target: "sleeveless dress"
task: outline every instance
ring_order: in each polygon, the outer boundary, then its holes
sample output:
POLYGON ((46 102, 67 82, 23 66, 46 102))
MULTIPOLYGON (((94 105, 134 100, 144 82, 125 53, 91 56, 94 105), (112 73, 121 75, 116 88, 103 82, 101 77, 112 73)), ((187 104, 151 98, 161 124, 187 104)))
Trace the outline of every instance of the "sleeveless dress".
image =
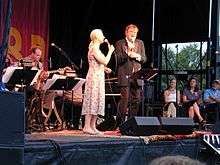
POLYGON ((104 65, 100 63, 95 59, 94 54, 94 53, 98 53, 102 54, 100 50, 95 52, 94 52, 93 48, 89 48, 88 54, 88 58, 89 68, 86 78, 85 88, 83 102, 82 111, 82 115, 88 114, 95 115, 100 115, 104 116, 105 102, 105 80, 104 65))

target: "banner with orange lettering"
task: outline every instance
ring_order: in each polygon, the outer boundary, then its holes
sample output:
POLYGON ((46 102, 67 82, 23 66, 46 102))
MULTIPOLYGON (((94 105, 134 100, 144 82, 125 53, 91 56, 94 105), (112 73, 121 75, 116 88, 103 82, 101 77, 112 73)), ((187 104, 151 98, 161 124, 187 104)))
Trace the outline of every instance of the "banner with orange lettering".
POLYGON ((43 52, 42 58, 41 59, 44 64, 44 65, 47 69, 47 62, 48 49, 49 17, 49 0, 13 0, 13 4, 11 21, 11 25, 9 37, 8 48, 8 54, 12 59, 14 61, 21 59, 23 57, 27 56, 31 53, 30 50, 32 47, 37 46, 41 48, 43 52))

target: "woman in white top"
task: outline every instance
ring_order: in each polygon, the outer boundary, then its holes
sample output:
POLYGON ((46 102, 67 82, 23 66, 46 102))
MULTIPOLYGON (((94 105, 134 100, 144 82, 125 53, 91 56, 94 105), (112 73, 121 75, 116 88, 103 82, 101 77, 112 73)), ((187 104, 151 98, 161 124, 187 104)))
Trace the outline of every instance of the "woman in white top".
POLYGON ((176 88, 176 78, 175 80, 174 78, 170 80, 170 83, 168 87, 164 92, 164 100, 165 102, 163 114, 164 117, 176 117, 176 111, 178 104, 179 106, 180 100, 180 91, 177 91, 176 88), (176 97, 177 95, 177 99, 176 97))

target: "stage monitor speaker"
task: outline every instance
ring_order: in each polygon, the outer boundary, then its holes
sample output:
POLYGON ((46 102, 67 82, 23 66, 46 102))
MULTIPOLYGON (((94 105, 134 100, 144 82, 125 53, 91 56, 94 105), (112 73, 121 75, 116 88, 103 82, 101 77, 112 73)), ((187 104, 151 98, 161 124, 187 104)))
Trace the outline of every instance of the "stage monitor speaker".
POLYGON ((131 118, 125 122, 120 126, 119 127, 120 131, 122 135, 135 136, 153 135, 157 134, 160 128, 160 123, 157 117, 133 117, 131 118))
POLYGON ((220 134, 220 113, 219 109, 220 111, 219 106, 220 106, 218 103, 218 107, 216 113, 216 121, 212 129, 212 133, 215 134, 220 134))
POLYGON ((220 134, 220 121, 219 120, 217 121, 216 122, 213 127, 212 129, 212 133, 215 134, 220 134))
POLYGON ((10 92, 6 91, 8 92, 0 92, 0 131, 1 129, 0 138, 0 160, 6 164, 23 164, 24 162, 24 156, 23 158, 24 152, 24 108, 25 110, 24 101, 24 94, 22 93, 14 92, 10 92))
POLYGON ((181 117, 179 118, 170 118, 162 117, 158 120, 160 120, 162 128, 161 129, 161 133, 172 134, 191 134, 193 131, 193 129, 195 125, 192 118, 185 118, 181 117))

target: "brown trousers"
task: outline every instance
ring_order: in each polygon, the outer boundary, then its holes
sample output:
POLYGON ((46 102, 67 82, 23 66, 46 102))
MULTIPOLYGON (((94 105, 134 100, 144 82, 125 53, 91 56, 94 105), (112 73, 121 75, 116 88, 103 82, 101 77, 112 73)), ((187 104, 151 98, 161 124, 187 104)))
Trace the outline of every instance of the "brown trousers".
POLYGON ((132 81, 130 84, 130 88, 126 86, 127 87, 121 87, 120 90, 121 97, 119 102, 117 114, 116 120, 117 124, 117 126, 121 125, 125 120, 127 112, 128 114, 128 119, 134 116, 137 116, 139 109, 141 99, 140 95, 141 91, 139 86, 137 85, 136 81, 132 81))

